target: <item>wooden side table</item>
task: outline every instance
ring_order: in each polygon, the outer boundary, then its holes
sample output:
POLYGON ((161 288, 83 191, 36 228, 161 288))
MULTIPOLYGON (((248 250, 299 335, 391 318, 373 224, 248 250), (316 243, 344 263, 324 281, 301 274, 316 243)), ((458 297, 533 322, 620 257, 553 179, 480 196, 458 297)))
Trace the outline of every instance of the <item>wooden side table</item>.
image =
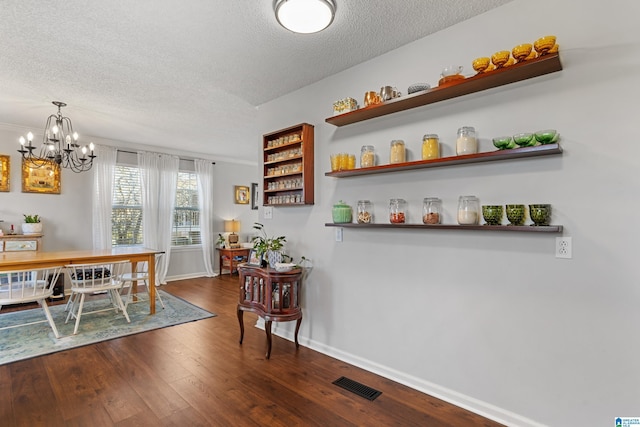
POLYGON ((216 248, 219 252, 219 274, 222 275, 223 266, 224 267, 229 269, 229 274, 232 275, 234 271, 237 271, 238 264, 245 262, 248 260, 249 253, 250 249, 244 248, 216 248), (236 260, 233 258, 240 256, 244 259, 240 260, 236 260))
POLYGON ((244 311, 252 311, 265 320, 265 329, 267 340, 267 347, 266 358, 269 360, 272 346, 272 338, 271 331, 272 321, 291 321, 296 320, 295 335, 294 335, 296 347, 299 348, 298 334, 302 318, 302 311, 299 305, 299 299, 302 276, 302 269, 295 269, 288 272, 278 272, 274 269, 243 264, 238 267, 239 277, 239 302, 237 308, 237 312, 240 328, 240 344, 242 344, 244 332, 243 315, 244 311))

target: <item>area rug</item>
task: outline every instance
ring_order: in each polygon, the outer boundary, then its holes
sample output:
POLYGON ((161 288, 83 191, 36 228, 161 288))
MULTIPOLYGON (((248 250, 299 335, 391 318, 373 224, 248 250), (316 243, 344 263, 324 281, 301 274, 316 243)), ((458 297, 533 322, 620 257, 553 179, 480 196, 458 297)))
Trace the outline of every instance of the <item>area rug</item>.
POLYGON ((166 327, 213 317, 216 315, 160 290, 159 291, 165 306, 164 310, 156 300, 156 315, 149 315, 148 294, 141 294, 138 302, 130 303, 127 310, 131 323, 127 323, 123 315, 109 308, 111 303, 107 297, 86 301, 77 336, 73 334, 75 320, 72 319, 65 325, 66 315, 64 304, 49 307, 61 338, 56 339, 42 309, 37 308, 0 314, 0 365, 112 339, 166 327), (84 314, 92 311, 99 311, 91 314, 84 314))

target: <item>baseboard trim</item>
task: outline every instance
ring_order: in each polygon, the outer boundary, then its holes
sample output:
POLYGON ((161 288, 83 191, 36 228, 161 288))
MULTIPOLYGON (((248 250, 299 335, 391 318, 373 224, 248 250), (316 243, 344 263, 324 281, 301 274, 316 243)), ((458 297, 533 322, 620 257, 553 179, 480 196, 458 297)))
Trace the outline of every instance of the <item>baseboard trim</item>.
MULTIPOLYGON (((507 426, 520 427, 545 427, 547 426, 515 413, 436 384, 407 374, 324 344, 309 339, 299 335, 299 344, 324 354, 381 376, 469 411, 507 426)), ((278 326, 275 322, 272 333, 290 341, 294 341, 293 331, 278 326)), ((255 327, 264 329, 264 322, 259 317, 255 327)))

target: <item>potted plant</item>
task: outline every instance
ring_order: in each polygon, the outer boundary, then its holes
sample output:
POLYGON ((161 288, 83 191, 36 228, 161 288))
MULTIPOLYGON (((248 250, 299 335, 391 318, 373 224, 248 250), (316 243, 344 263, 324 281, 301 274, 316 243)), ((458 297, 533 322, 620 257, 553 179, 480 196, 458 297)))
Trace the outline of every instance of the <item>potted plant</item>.
POLYGON ((262 257, 266 253, 269 264, 272 268, 275 268, 275 264, 282 262, 282 254, 281 250, 286 242, 286 236, 269 237, 266 232, 262 223, 254 223, 253 228, 257 230, 261 234, 252 239, 254 249, 255 249, 259 257, 262 257))
POLYGON ((226 240, 224 236, 223 235, 219 233, 218 236, 216 243, 220 248, 224 249, 225 247, 226 240))
POLYGON ((24 214, 24 223, 22 223, 22 228, 23 234, 27 235, 36 234, 42 234, 42 226, 41 219, 39 215, 30 215, 24 214))

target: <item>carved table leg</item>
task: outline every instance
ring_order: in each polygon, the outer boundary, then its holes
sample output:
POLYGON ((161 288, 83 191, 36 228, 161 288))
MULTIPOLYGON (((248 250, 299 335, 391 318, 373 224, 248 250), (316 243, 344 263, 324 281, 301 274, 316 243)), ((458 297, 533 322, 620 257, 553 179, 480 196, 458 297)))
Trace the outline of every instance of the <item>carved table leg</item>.
POLYGON ((240 329, 240 338, 239 343, 242 344, 243 340, 244 331, 243 316, 244 311, 239 308, 237 310, 237 316, 239 321, 240 329))
POLYGON ((272 346, 272 335, 271 333, 272 321, 266 321, 265 324, 265 329, 267 337, 267 344, 268 346, 266 355, 266 359, 269 359, 270 357, 271 350, 272 346))
POLYGON ((302 317, 298 318, 300 319, 297 319, 295 330, 295 336, 294 334, 296 348, 300 347, 299 346, 298 338, 298 334, 300 327, 302 319, 302 317))

